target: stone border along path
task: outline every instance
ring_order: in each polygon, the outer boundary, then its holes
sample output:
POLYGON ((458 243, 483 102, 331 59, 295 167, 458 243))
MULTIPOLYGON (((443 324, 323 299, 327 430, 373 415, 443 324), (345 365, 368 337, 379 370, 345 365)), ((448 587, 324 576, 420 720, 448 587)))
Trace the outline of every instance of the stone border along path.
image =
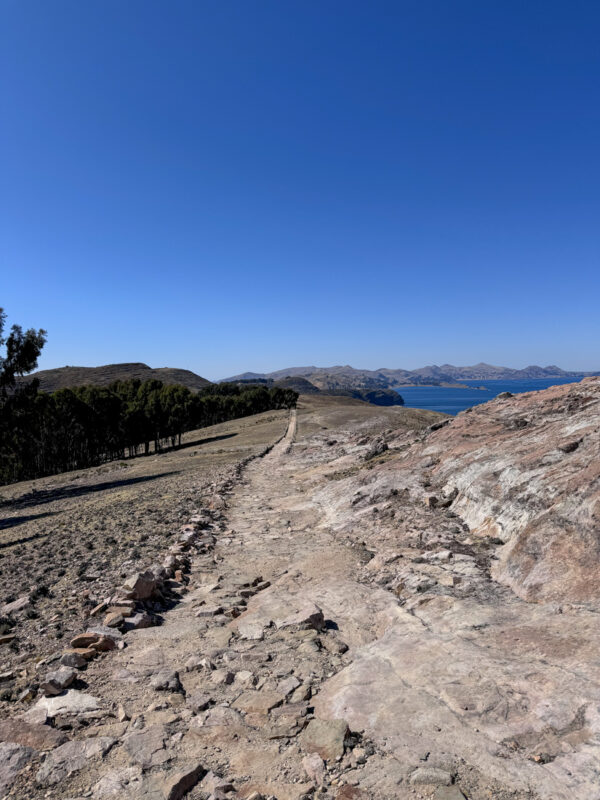
MULTIPOLYGON (((214 486, 212 499, 208 508, 193 515, 181 529, 177 541, 168 550, 163 562, 130 576, 116 593, 91 610, 89 622, 103 614, 102 623, 88 625, 87 630, 72 638, 69 648, 62 654, 43 659, 38 666, 53 664, 54 668, 40 680, 40 689, 43 695, 30 710, 16 718, 0 721, 0 798, 7 791, 23 769, 26 774, 37 751, 41 754, 58 746, 58 751, 46 757, 35 781, 41 786, 54 784, 83 767, 88 759, 99 753, 103 756, 114 743, 98 748, 85 744, 82 751, 55 727, 76 728, 78 722, 91 720, 104 715, 98 712, 100 705, 96 698, 79 690, 84 673, 99 654, 126 648, 129 642, 126 634, 162 624, 162 614, 180 603, 186 591, 192 555, 206 555, 213 551, 216 539, 214 534, 223 516, 223 498, 241 478, 244 469, 254 460, 263 458, 279 445, 289 448, 296 431, 296 410, 292 409, 285 435, 273 444, 237 463, 232 477, 214 486)), ((179 787, 168 795, 173 798, 190 780, 176 782, 179 787)), ((35 696, 29 690, 20 699, 26 702, 35 696)), ((121 708, 118 717, 126 716, 121 708)))
MULTIPOLYGON (((296 414, 292 412, 286 435, 262 458, 253 460, 216 491, 208 509, 191 520, 167 558, 176 560, 130 579, 118 601, 137 602, 136 613, 157 614, 172 603, 160 626, 135 627, 124 634, 110 625, 91 626, 84 650, 98 650, 98 643, 113 642, 111 657, 91 659, 84 671, 63 663, 62 668, 76 671, 72 682, 55 695, 42 698, 20 719, 0 723, 0 793, 21 800, 103 798, 154 800, 304 800, 371 800, 376 798, 462 800, 466 766, 421 753, 408 764, 399 761, 382 736, 377 741, 353 729, 335 714, 318 714, 326 683, 352 663, 356 652, 378 639, 401 612, 396 594, 364 579, 364 568, 371 555, 360 542, 332 529, 334 486, 324 478, 343 464, 358 469, 373 441, 361 432, 317 433, 295 442, 296 414), (133 600, 146 595, 155 578, 164 600, 133 600)), ((526 794, 500 791, 490 782, 480 782, 482 798, 522 800, 526 794)), ((342 487, 345 509, 361 536, 361 520, 342 487)), ((131 606, 126 602, 98 613, 122 616, 124 628, 131 606)), ((66 673, 46 676, 47 694, 59 689, 66 673)), ((418 627, 419 620, 402 611, 418 627)))

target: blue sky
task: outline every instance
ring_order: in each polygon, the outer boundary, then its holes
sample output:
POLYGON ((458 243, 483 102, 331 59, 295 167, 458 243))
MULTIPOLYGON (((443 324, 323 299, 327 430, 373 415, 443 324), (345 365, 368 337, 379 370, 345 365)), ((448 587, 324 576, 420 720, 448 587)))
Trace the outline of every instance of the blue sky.
POLYGON ((49 329, 41 367, 133 361, 190 368, 212 379, 247 370, 265 371, 291 365, 348 363, 369 368, 486 361, 514 366, 555 363, 570 369, 600 369, 600 4, 593 2, 438 1, 224 0, 0 0, 1 159, 0 222, 0 302, 13 322, 49 329))

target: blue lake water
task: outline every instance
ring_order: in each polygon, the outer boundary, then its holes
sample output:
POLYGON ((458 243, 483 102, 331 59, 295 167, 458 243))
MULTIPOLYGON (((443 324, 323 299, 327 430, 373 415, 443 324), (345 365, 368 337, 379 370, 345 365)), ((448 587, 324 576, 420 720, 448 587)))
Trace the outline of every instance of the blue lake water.
POLYGON ((502 392, 508 391, 514 394, 541 390, 556 385, 581 381, 581 378, 545 378, 547 379, 523 380, 460 380, 469 388, 427 387, 397 387, 396 391, 400 393, 404 400, 406 407, 432 410, 454 415, 472 406, 487 402, 502 392), (485 387, 484 391, 475 387, 485 387))

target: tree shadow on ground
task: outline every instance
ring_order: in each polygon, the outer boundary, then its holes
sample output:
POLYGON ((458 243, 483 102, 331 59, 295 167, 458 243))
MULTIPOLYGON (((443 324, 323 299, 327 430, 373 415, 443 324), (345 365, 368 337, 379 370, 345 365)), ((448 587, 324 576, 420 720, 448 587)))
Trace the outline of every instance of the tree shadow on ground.
POLYGON ((0 509, 19 508, 28 508, 59 500, 74 498, 93 493, 129 486, 179 474, 178 469, 153 475, 111 481, 107 481, 95 484, 74 486, 70 485, 49 489, 33 491, 0 505, 0 509))
MULTIPOLYGON (((148 453, 137 453, 130 455, 126 455, 113 460, 128 462, 140 458, 145 458, 154 456, 167 454, 194 447, 205 445, 214 442, 231 438, 240 435, 236 432, 232 433, 215 436, 203 438, 171 446, 164 446, 158 451, 155 450, 153 444, 148 453)), ((102 464, 109 464, 113 461, 107 461, 102 464)))
POLYGON ((0 520, 0 531, 6 530, 34 520, 53 516, 61 512, 46 512, 42 513, 24 516, 8 517, 0 520))
POLYGON ((172 452, 192 447, 208 444, 213 442, 232 438, 238 436, 238 432, 199 439, 191 442, 186 442, 168 449, 164 449, 160 452, 172 452))
POLYGON ((21 545, 31 541, 46 537, 49 534, 46 532, 40 532, 28 536, 24 536, 20 538, 0 543, 0 551, 7 548, 21 545))

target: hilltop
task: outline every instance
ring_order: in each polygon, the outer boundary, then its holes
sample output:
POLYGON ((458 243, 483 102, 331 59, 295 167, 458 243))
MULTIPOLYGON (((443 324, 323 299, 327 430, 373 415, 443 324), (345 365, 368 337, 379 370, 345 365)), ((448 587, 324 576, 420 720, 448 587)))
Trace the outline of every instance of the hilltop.
POLYGON ((65 388, 85 385, 106 386, 118 380, 128 380, 137 379, 144 381, 155 379, 167 384, 179 384, 185 386, 191 390, 197 391, 211 382, 189 370, 169 367, 157 368, 152 368, 140 362, 104 365, 96 367, 66 366, 54 369, 37 371, 26 377, 26 381, 36 377, 40 382, 40 390, 50 392, 65 388))

